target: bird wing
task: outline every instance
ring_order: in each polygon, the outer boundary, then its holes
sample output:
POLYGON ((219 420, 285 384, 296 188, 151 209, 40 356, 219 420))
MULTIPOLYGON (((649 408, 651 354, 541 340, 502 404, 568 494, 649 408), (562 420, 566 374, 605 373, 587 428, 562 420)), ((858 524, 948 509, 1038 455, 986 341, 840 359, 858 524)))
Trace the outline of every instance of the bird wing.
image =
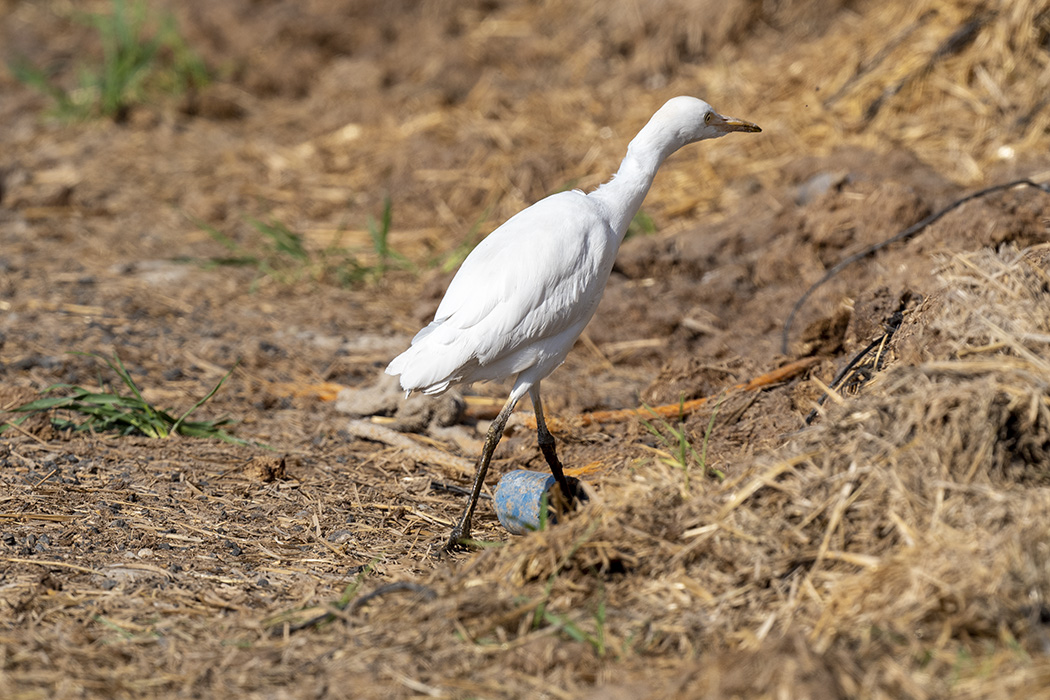
POLYGON ((609 239, 607 227, 586 195, 573 191, 552 195, 517 214, 487 237, 466 259, 451 283, 435 315, 435 321, 462 331, 481 325, 494 342, 489 354, 499 345, 498 339, 519 336, 538 340, 557 334, 575 323, 586 309, 585 296, 592 289, 605 260, 609 239))
POLYGON ((467 258, 455 276, 437 310, 434 321, 418 333, 412 344, 420 350, 397 364, 403 379, 418 387, 449 380, 458 381, 457 372, 468 365, 486 365, 552 337, 590 318, 599 302, 615 250, 614 237, 596 205, 585 194, 575 191, 555 194, 518 213, 484 239, 467 258), (409 371, 414 377, 422 367, 408 368, 425 362, 428 368, 413 379, 404 375, 409 371), (425 345, 427 358, 421 357, 425 345))

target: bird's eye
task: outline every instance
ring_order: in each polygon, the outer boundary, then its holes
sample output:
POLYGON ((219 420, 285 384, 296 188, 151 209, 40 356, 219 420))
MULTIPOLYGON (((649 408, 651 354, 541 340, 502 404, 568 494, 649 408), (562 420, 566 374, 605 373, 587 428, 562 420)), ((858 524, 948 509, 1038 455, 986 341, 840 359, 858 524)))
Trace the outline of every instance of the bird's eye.
POLYGON ((705 119, 704 117, 705 124, 709 124, 711 122, 712 118, 712 113, 709 112, 705 114, 705 119))

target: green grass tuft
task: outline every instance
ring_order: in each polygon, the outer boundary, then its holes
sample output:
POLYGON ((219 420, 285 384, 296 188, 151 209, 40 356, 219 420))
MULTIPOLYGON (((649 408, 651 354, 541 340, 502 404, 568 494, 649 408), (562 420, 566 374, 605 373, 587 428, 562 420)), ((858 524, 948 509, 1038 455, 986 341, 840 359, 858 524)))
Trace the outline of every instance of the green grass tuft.
POLYGON ((593 535, 600 524, 595 520, 573 544, 569 550, 562 558, 548 578, 542 595, 532 613, 532 629, 539 629, 545 626, 551 626, 570 639, 591 645, 600 658, 607 653, 606 638, 606 612, 604 598, 604 591, 593 616, 595 629, 594 633, 588 632, 577 622, 568 615, 557 613, 550 609, 549 604, 554 586, 561 572, 576 553, 593 535))
MULTIPOLYGON (((724 397, 715 404, 704 435, 700 453, 695 449, 685 431, 684 422, 684 409, 676 426, 661 418, 652 408, 646 407, 653 416, 657 424, 644 419, 641 421, 647 430, 662 443, 669 456, 666 463, 681 470, 683 475, 683 494, 688 494, 690 487, 691 471, 694 464, 698 466, 702 472, 721 480, 726 477, 721 471, 707 467, 707 451, 715 420, 724 397)), ((684 407, 684 398, 679 404, 684 407)))
POLYGON ((144 399, 138 387, 117 355, 111 359, 88 353, 74 353, 101 359, 131 392, 130 396, 111 391, 97 391, 92 391, 75 385, 57 384, 46 389, 44 393, 65 392, 63 396, 47 396, 9 410, 14 413, 25 413, 23 417, 12 422, 0 424, 0 433, 38 413, 68 412, 74 417, 51 416, 51 425, 60 430, 103 432, 116 431, 123 435, 140 434, 153 438, 166 438, 173 434, 203 438, 217 439, 236 444, 250 444, 225 432, 222 427, 231 423, 229 419, 210 421, 189 421, 189 416, 215 395, 232 373, 232 369, 202 398, 186 411, 176 417, 171 412, 154 407, 144 399))
POLYGON ((71 91, 61 87, 46 70, 31 64, 22 58, 10 62, 10 69, 17 80, 44 93, 56 101, 54 112, 58 117, 69 120, 81 120, 99 117, 107 117, 119 122, 125 120, 131 107, 146 102, 151 95, 179 95, 192 87, 207 84, 208 72, 203 62, 189 47, 181 35, 173 16, 169 12, 154 18, 147 3, 143 0, 129 4, 122 0, 113 0, 109 13, 85 13, 79 17, 96 30, 102 51, 102 61, 96 65, 82 65, 79 69, 79 86, 71 91))
POLYGON ((368 229, 373 243, 373 247, 379 261, 374 270, 377 279, 383 276, 392 262, 402 269, 408 269, 412 267, 408 260, 389 246, 389 235, 392 218, 392 203, 390 197, 385 197, 384 202, 384 208, 381 218, 378 222, 370 216, 368 220, 368 229))
POLYGON ((303 237, 275 217, 266 222, 248 217, 247 222, 258 235, 243 245, 222 231, 200 220, 190 217, 191 221, 229 251, 231 255, 199 261, 208 266, 242 266, 256 269, 257 275, 252 284, 254 290, 263 279, 269 279, 281 284, 292 284, 305 279, 346 287, 379 282, 389 270, 395 268, 415 272, 415 267, 401 254, 390 247, 389 239, 392 217, 392 204, 390 198, 385 198, 383 214, 378 222, 369 216, 368 227, 377 263, 366 264, 359 253, 339 245, 338 238, 322 251, 313 252, 307 248, 303 237))

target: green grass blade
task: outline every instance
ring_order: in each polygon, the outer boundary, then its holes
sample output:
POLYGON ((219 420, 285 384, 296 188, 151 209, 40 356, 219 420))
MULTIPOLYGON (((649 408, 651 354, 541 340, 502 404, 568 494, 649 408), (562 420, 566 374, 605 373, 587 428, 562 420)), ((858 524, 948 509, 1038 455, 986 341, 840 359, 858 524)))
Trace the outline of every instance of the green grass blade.
POLYGON ((0 424, 0 434, 2 434, 9 428, 16 427, 20 425, 31 417, 31 415, 25 415, 11 421, 7 421, 0 424))
POLYGON ((387 195, 384 199, 384 205, 378 237, 374 237, 377 251, 384 256, 389 256, 390 252, 389 243, 389 233, 391 228, 392 218, 392 199, 387 195))
POLYGON ((268 223, 249 217, 249 223, 258 232, 271 240, 275 250, 286 255, 296 261, 302 263, 310 263, 310 254, 306 249, 301 235, 292 231, 282 222, 275 219, 268 223))
POLYGON ((587 529, 572 545, 569 550, 560 560, 546 582, 544 592, 541 597, 541 601, 534 610, 532 624, 533 629, 538 629, 547 614, 547 605, 556 580, 562 570, 575 555, 578 550, 592 537, 600 523, 596 520, 589 525, 587 529))
POLYGON ((441 270, 446 273, 450 272, 460 266, 473 249, 477 246, 481 239, 480 231, 483 224, 489 217, 493 208, 489 206, 485 210, 481 216, 475 221, 467 235, 445 258, 440 264, 441 270))
POLYGON ((724 394, 716 403, 714 407, 706 429, 702 443, 701 454, 699 459, 699 463, 704 471, 714 476, 720 481, 724 479, 725 475, 722 471, 708 467, 707 462, 708 448, 709 440, 713 431, 715 420, 720 408, 726 397, 724 394))
POLYGON ((144 398, 119 357, 114 352, 113 361, 100 356, 106 363, 120 378, 133 393, 140 403, 140 408, 143 415, 133 414, 136 427, 143 426, 143 432, 148 434, 152 437, 168 437, 168 424, 144 398))
MULTIPOLYGON (((192 413, 209 400, 217 393, 236 368, 238 363, 236 363, 205 396, 199 400, 188 410, 179 417, 174 423, 171 428, 171 432, 178 432, 186 420, 192 413)), ((220 423, 212 423, 214 427, 220 423)))
POLYGON ((62 115, 72 115, 77 107, 67 91, 54 84, 44 71, 33 66, 21 57, 8 62, 8 67, 16 80, 54 99, 57 106, 56 111, 62 115))
MULTIPOLYGON (((378 277, 382 277, 386 272, 389 262, 392 257, 388 239, 392 220, 392 200, 388 195, 384 200, 384 208, 379 224, 372 217, 368 217, 368 229, 373 244, 373 248, 379 260, 376 271, 378 277)), ((403 261, 403 257, 397 256, 403 261)))
POLYGON ((187 215, 187 218, 199 228, 203 230, 210 235, 212 239, 238 256, 244 256, 244 249, 234 240, 218 229, 197 218, 187 215))
POLYGON ((549 494, 545 491, 541 496, 538 514, 538 518, 537 531, 543 531, 547 530, 549 525, 550 511, 549 494))
POLYGON ((606 622, 607 618, 606 611, 606 606, 605 591, 604 586, 600 588, 600 596, 594 617, 596 625, 595 646, 600 657, 604 657, 606 653, 606 622))
POLYGON ((70 405, 76 401, 76 397, 50 397, 35 400, 14 408, 8 409, 9 412, 37 412, 61 408, 70 405))
MULTIPOLYGON (((217 439, 230 444, 235 444, 245 446, 254 446, 273 451, 272 448, 264 444, 251 442, 237 437, 217 427, 219 423, 201 422, 186 422, 180 427, 179 434, 188 437, 207 439, 217 439)), ((221 423, 226 423, 229 421, 221 421, 221 423)))
POLYGON ((654 234, 657 230, 654 220, 643 210, 639 210, 634 217, 629 225, 624 237, 625 239, 636 236, 642 236, 654 234))
POLYGON ((13 425, 18 425, 34 413, 60 410, 69 411, 82 417, 80 422, 52 415, 51 424, 60 429, 100 431, 113 430, 125 435, 137 432, 153 438, 167 437, 173 432, 196 437, 213 438, 236 444, 251 444, 233 436, 220 427, 231 423, 229 419, 192 422, 186 419, 197 409, 216 394, 232 373, 232 368, 207 394, 177 419, 170 412, 155 407, 147 402, 117 353, 111 359, 95 354, 78 352, 72 353, 101 360, 117 375, 133 395, 125 396, 105 390, 100 376, 100 391, 90 391, 78 386, 59 384, 49 387, 45 392, 64 390, 71 393, 67 396, 49 396, 40 398, 9 410, 9 412, 28 414, 16 421, 0 424, 0 434, 13 425))

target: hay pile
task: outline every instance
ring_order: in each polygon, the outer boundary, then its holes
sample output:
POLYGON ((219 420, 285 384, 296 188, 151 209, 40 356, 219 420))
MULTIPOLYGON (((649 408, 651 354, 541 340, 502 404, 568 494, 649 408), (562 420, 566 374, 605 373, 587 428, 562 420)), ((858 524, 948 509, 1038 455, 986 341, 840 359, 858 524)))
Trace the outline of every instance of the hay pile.
POLYGON ((602 675, 603 659, 617 659, 642 674, 649 657, 663 670, 658 683, 630 685, 621 697, 776 697, 780 691, 798 697, 1032 697, 1049 676, 1050 558, 1046 535, 1050 512, 1050 483, 1050 245, 1021 251, 1008 247, 951 256, 939 270, 940 290, 907 317, 889 367, 855 397, 838 399, 815 426, 791 438, 782 448, 750 465, 725 465, 731 475, 724 483, 694 478, 688 488, 679 470, 649 460, 601 483, 601 497, 570 523, 520 539, 425 578, 437 600, 378 604, 364 627, 347 629, 350 639, 384 640, 368 659, 400 649, 407 676, 466 694, 505 694, 518 680, 544 678, 571 695, 586 685, 598 683, 594 697, 606 697, 621 683, 602 675), (411 640, 397 632, 396 619, 417 619, 411 640), (450 633, 474 643, 467 647, 443 643, 450 633))

